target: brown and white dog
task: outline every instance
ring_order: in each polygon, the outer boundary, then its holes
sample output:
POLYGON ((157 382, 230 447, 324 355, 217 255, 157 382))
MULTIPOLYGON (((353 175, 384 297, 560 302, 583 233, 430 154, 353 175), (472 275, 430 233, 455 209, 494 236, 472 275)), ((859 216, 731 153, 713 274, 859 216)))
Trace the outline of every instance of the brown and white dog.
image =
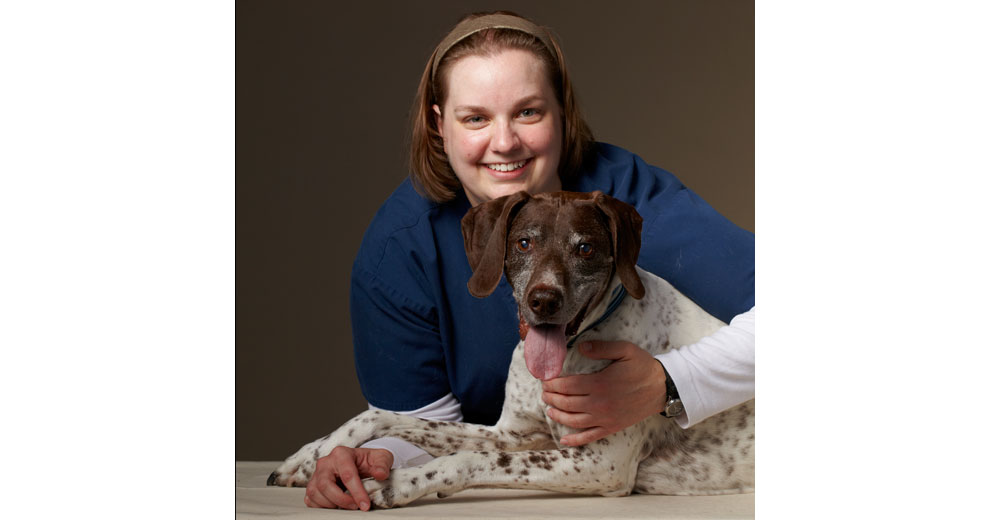
POLYGON ((610 361, 589 359, 568 346, 580 340, 626 340, 656 354, 695 342, 725 326, 663 280, 636 267, 642 220, 633 207, 599 192, 588 194, 562 192, 532 196, 521 192, 472 207, 461 223, 472 276, 467 286, 472 294, 481 298, 493 292, 504 270, 519 307, 521 338, 511 362, 502 414, 496 426, 431 421, 377 410, 362 413, 331 434, 299 449, 270 476, 269 485, 305 486, 318 460, 339 445, 355 447, 377 437, 399 437, 437 457, 423 466, 395 469, 385 481, 364 481, 375 507, 398 507, 430 493, 446 496, 466 488, 512 488, 616 496, 638 493, 688 495, 750 492, 754 485, 754 401, 746 402, 685 430, 659 414, 602 439, 579 447, 564 447, 557 442, 564 435, 578 431, 549 420, 541 395, 541 380, 602 370, 610 361))

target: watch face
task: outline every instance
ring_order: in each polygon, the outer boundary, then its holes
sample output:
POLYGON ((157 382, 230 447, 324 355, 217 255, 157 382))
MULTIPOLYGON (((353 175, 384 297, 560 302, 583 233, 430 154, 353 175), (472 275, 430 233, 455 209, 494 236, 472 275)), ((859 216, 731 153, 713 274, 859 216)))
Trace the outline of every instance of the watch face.
POLYGON ((679 399, 674 399, 669 402, 666 407, 665 412, 667 417, 672 417, 680 415, 684 409, 682 403, 679 399))

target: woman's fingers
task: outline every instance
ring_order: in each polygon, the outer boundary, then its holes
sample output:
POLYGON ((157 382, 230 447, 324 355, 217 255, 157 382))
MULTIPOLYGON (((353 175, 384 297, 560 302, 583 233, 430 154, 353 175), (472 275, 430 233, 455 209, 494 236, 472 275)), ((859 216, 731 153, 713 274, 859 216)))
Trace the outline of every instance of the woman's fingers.
POLYGON ((339 446, 328 455, 317 460, 316 469, 312 478, 307 486, 306 505, 311 507, 357 509, 361 503, 370 504, 367 494, 362 485, 356 462, 356 452, 351 448, 339 446))
POLYGON ((371 506, 370 498, 362 482, 363 477, 372 477, 380 481, 388 477, 394 457, 388 450, 378 449, 353 448, 339 446, 332 450, 330 454, 317 460, 316 469, 308 484, 304 502, 309 507, 356 509, 369 510, 371 506))

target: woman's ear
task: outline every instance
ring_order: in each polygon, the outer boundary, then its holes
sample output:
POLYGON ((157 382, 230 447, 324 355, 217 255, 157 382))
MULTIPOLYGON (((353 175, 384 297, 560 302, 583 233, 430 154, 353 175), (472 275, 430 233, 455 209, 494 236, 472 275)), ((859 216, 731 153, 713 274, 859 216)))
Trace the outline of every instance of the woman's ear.
POLYGON ((447 143, 445 137, 444 139, 443 131, 442 116, 440 108, 437 104, 433 104, 432 107, 434 113, 437 130, 441 138, 443 139, 444 153, 447 153, 447 143))
POLYGON ((442 115, 439 106, 433 103, 432 108, 434 112, 436 124, 441 137, 443 137, 442 115))

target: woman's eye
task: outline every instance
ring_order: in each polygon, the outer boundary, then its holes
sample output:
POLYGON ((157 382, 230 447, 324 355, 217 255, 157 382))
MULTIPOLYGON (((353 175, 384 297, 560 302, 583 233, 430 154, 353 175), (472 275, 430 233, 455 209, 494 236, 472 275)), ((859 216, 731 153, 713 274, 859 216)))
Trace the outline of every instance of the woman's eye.
POLYGON ((525 109, 520 112, 521 117, 532 117, 537 115, 537 111, 534 109, 529 108, 531 109, 525 109))
POLYGON ((524 238, 517 241, 517 248, 521 251, 528 251, 532 246, 529 240, 524 238))
POLYGON ((588 257, 594 252, 593 247, 589 244, 583 243, 578 246, 578 251, 581 257, 588 257))
POLYGON ((482 116, 472 116, 464 120, 467 121, 465 122, 472 124, 476 124, 480 123, 484 120, 482 116))

